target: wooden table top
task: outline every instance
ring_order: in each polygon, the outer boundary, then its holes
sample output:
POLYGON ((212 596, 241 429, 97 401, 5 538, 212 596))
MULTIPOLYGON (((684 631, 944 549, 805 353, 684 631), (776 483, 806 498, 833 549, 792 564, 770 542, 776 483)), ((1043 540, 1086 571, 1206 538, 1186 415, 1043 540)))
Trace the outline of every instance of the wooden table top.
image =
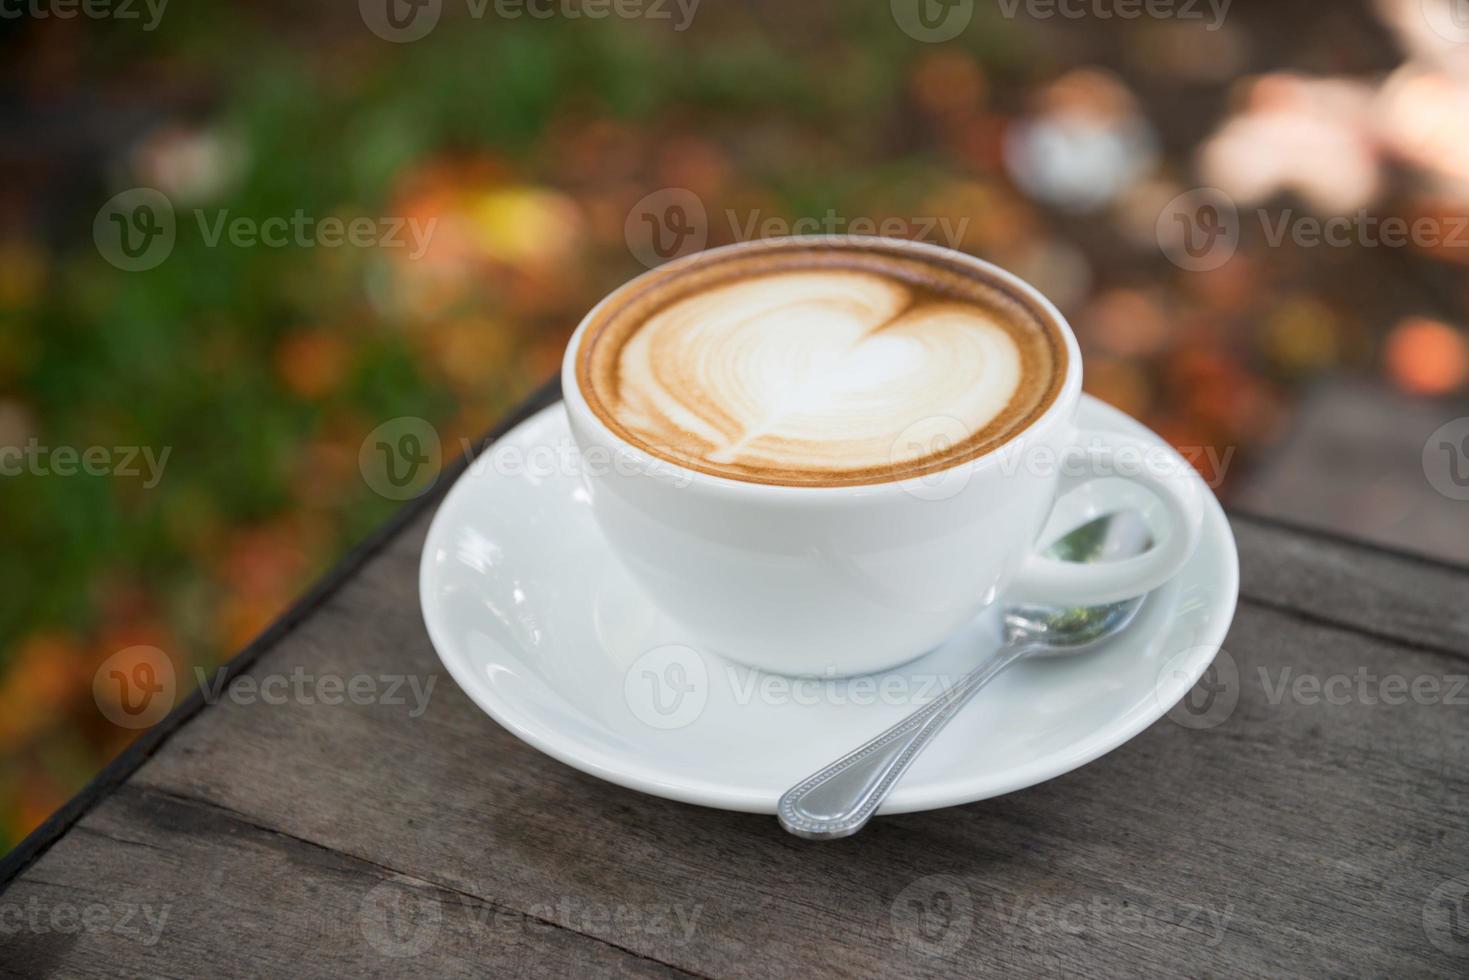
MULTIPOLYGON (((1466 975, 1469 960, 1469 570, 1233 513, 1242 566, 1242 597, 1222 663, 1200 683, 1233 686, 1239 700, 1225 718, 1172 714, 1118 750, 1068 775, 1024 791, 960 808, 884 818, 850 841, 818 845, 787 837, 770 817, 698 809, 611 786, 540 755, 483 715, 442 671, 419 617, 418 550, 449 473, 230 664, 231 677, 404 675, 438 679, 424 712, 405 689, 400 705, 190 698, 0 864, 0 976, 484 976, 691 975, 703 977, 1033 975, 1466 975)), ((507 425, 558 397, 553 384, 531 399, 507 425)))

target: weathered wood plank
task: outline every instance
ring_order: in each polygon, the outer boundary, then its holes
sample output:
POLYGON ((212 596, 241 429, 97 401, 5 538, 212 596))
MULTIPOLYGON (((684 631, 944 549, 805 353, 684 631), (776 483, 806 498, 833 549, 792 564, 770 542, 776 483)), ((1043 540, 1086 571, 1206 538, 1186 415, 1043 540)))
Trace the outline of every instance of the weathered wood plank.
POLYGON ((1340 624, 1364 633, 1469 659, 1469 570, 1380 548, 1365 547, 1331 536, 1235 513, 1230 517, 1240 553, 1242 598, 1262 605, 1294 611, 1317 620, 1340 624))
POLYGON ((678 972, 557 924, 553 907, 516 912, 264 828, 211 805, 128 786, 97 807, 0 898, 0 976, 135 977, 257 976, 262 977, 426 976, 467 977, 511 975, 560 979, 570 976, 676 977, 678 972))
MULTIPOLYGON (((1464 963, 1428 941, 1423 921, 1433 889, 1469 869, 1469 711, 1457 704, 1318 704, 1296 679, 1368 676, 1372 691, 1389 675, 1436 678, 1441 701, 1464 665, 1433 650, 1395 644, 1266 608, 1246 607, 1226 645, 1239 677, 1238 706, 1222 725, 1197 731, 1167 719, 1116 753, 1058 781, 1001 799, 947 811, 885 819, 855 841, 816 847, 784 837, 769 819, 701 810, 610 787, 542 757, 484 718, 445 678, 419 718, 408 705, 218 705, 172 741, 134 780, 152 791, 205 799, 265 826, 511 909, 553 904, 681 908, 698 922, 690 941, 633 933, 610 922, 576 924, 598 939, 693 973, 743 977, 816 970, 854 976, 1046 970, 1110 974, 1444 973, 1464 963)), ((416 547, 393 545, 301 630, 257 665, 257 671, 435 675, 438 665, 418 622, 411 574, 416 547)))
POLYGON ((1440 492, 1425 475, 1423 457, 1433 434, 1451 420, 1469 416, 1469 396, 1429 399, 1404 393, 1382 381, 1336 376, 1311 385, 1295 408, 1289 434, 1254 466, 1233 493, 1232 501, 1246 511, 1268 515, 1299 525, 1322 528, 1347 528, 1354 538, 1391 545, 1454 562, 1469 563, 1469 504, 1440 492))

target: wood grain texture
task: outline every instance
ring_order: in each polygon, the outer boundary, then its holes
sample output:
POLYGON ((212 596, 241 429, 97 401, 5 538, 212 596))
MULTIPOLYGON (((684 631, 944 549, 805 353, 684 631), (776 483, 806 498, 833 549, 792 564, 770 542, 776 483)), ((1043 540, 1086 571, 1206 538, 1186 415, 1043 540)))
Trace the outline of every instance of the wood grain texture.
POLYGON ((207 804, 128 785, 95 809, 3 896, 3 907, 17 910, 0 936, 0 977, 194 977, 253 976, 328 977, 417 974, 438 977, 526 976, 559 979, 569 976, 670 977, 677 971, 559 926, 543 914, 512 911, 254 824, 248 819, 207 804))
POLYGON ((1353 538, 1386 543, 1453 562, 1469 563, 1469 524, 1464 503, 1437 491, 1425 474, 1423 460, 1433 434, 1452 420, 1469 416, 1469 393, 1432 399, 1400 391, 1386 381, 1335 375, 1309 385, 1293 408, 1289 431, 1254 464, 1231 492, 1231 503, 1247 511, 1271 515, 1297 525, 1326 528, 1350 528, 1353 538))
POLYGON ((675 973, 713 977, 1043 975, 1463 975, 1469 964, 1469 869, 1469 690, 1447 693, 1465 672, 1464 571, 1239 517, 1244 600, 1213 681, 1224 686, 1212 714, 1177 711, 1119 750, 1065 777, 994 801, 879 820, 856 839, 818 846, 783 835, 772 818, 705 810, 612 787, 539 755, 479 712, 441 670, 418 615, 416 567, 428 513, 421 513, 243 669, 245 675, 405 675, 431 691, 423 708, 406 688, 402 704, 237 703, 227 698, 196 712, 116 791, 106 796, 0 893, 0 928, 8 910, 107 902, 173 909, 151 946, 113 930, 0 930, 0 975, 278 975, 575 975, 675 973), (1387 677, 1435 680, 1437 703, 1381 703, 1387 677))
POLYGON ((1291 611, 1325 624, 1338 624, 1385 640, 1430 649, 1469 661, 1469 568, 1364 545, 1270 520, 1235 514, 1230 517, 1241 560, 1241 596, 1248 602, 1291 611))

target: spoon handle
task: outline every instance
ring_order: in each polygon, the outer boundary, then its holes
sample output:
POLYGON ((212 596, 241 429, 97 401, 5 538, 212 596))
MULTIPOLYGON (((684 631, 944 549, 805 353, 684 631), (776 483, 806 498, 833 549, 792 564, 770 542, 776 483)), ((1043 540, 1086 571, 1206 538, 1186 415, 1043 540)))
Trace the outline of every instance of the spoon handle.
POLYGON ((807 839, 835 839, 853 835, 866 824, 916 757, 981 688, 1030 649, 1028 644, 1006 644, 993 658, 969 673, 935 699, 868 742, 801 781, 780 797, 777 810, 780 824, 791 833, 807 839))

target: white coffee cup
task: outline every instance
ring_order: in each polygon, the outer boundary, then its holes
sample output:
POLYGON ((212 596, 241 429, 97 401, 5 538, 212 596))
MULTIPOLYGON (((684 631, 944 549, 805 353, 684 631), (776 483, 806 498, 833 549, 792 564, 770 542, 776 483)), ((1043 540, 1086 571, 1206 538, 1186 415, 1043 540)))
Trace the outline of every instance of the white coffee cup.
MULTIPOLYGON (((972 268, 977 276, 1010 292, 1052 320, 1066 347, 1066 374, 1059 393, 1044 413, 997 450, 921 478, 850 486, 787 486, 738 481, 683 467, 645 452, 612 432, 594 413, 578 384, 577 355, 583 335, 602 309, 639 284, 637 279, 618 289, 589 313, 572 337, 563 363, 562 384, 571 431, 581 453, 609 463, 581 468, 596 519, 611 548, 656 605, 713 652, 754 667, 783 674, 845 676, 889 669, 929 651, 986 607, 1002 599, 1070 605, 1103 604, 1155 590, 1178 572, 1197 545, 1204 508, 1198 481, 1179 455, 1126 435, 1077 429, 1083 367, 1076 339, 1059 311, 1030 285, 989 263, 954 251, 920 243, 885 239, 883 247, 972 268), (1061 562, 1036 553, 1037 540, 1059 496, 1083 484, 1116 476, 1140 485, 1157 497, 1152 550, 1122 562, 1087 565, 1061 562)), ((750 242, 688 256, 661 270, 714 261, 732 250, 770 248, 770 243, 750 242)))

